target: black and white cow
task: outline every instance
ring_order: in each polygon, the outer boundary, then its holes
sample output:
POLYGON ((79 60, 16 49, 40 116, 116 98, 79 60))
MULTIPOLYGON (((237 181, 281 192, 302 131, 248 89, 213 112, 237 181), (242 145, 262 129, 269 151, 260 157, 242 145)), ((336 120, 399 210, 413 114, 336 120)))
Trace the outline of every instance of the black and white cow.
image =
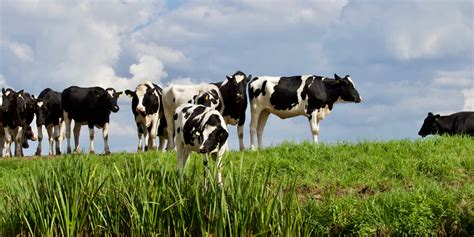
POLYGON ((65 124, 63 120, 63 113, 61 101, 61 93, 53 90, 49 88, 42 91, 39 95, 36 102, 36 107, 35 111, 36 115, 36 122, 38 134, 38 143, 35 155, 40 156, 42 149, 43 130, 43 126, 45 127, 48 134, 49 150, 49 155, 53 155, 53 149, 54 141, 56 144, 56 155, 61 155, 61 146, 64 132, 65 124))
POLYGON ((245 149, 243 138, 243 126, 245 122, 247 103, 247 83, 251 78, 250 74, 248 77, 242 71, 238 71, 230 77, 226 75, 226 79, 222 82, 218 83, 212 83, 219 87, 220 93, 221 93, 224 107, 222 113, 225 120, 228 125, 237 125, 237 132, 239 140, 239 148, 241 151, 245 149))
MULTIPOLYGON (((125 94, 132 98, 132 112, 134 115, 137 126, 138 136, 138 146, 137 151, 142 151, 143 149, 142 139, 148 140, 148 142, 145 146, 145 151, 149 149, 156 149, 156 139, 158 132, 158 128, 164 119, 164 114, 162 98, 162 88, 159 86, 149 81, 145 81, 136 87, 135 91, 127 90, 126 89, 125 94)), ((162 150, 164 145, 165 137, 161 135, 159 143, 159 150, 162 150)))
MULTIPOLYGON (((228 133, 227 126, 220 112, 209 107, 201 105, 189 104, 185 103, 176 108, 173 118, 175 131, 174 132, 176 139, 177 157, 180 174, 189 156, 190 152, 194 151, 203 154, 211 154, 212 158, 217 161, 218 171, 218 182, 222 184, 221 169, 221 160, 223 155, 227 149, 227 143, 228 133)), ((207 163, 207 159, 204 155, 204 173, 206 177, 207 163)))
POLYGON ((199 104, 207 106, 222 112, 223 108, 222 96, 221 95, 219 89, 216 85, 210 84, 201 84, 199 85, 171 85, 163 89, 163 101, 164 113, 167 123, 167 131, 168 137, 167 150, 174 149, 175 144, 173 139, 174 123, 168 121, 173 121, 173 116, 177 107, 183 104, 189 103, 194 104, 199 104))
POLYGON ((29 127, 34 117, 35 97, 21 90, 17 92, 11 89, 2 89, 2 123, 4 128, 5 150, 6 148, 5 156, 8 157, 12 156, 10 147, 12 142, 15 142, 15 156, 23 156, 23 151, 22 147, 25 143, 25 135, 27 135, 33 140, 35 140, 34 135, 29 127), (25 132, 30 129, 28 134, 25 132))
POLYGON ((474 136, 474 112, 470 112, 464 111, 445 116, 442 116, 439 114, 434 115, 433 113, 429 112, 427 117, 426 117, 418 135, 424 137, 428 135, 456 135, 454 134, 463 135, 467 135, 474 136))
POLYGON ((89 152, 94 154, 94 126, 103 129, 104 149, 104 154, 110 154, 110 151, 108 143, 108 133, 110 117, 111 112, 117 112, 119 108, 117 101, 122 92, 116 92, 116 90, 112 88, 105 89, 98 87, 83 88, 75 86, 71 86, 62 92, 61 99, 63 110, 63 116, 66 126, 67 152, 71 153, 70 139, 71 131, 71 119, 75 122, 74 128, 75 152, 80 152, 79 141, 79 137, 81 125, 87 125, 89 129, 90 141, 89 152))
POLYGON ((348 75, 342 78, 335 74, 335 79, 324 78, 320 76, 310 75, 287 77, 256 77, 249 82, 249 95, 251 111, 250 136, 252 149, 256 149, 255 138, 255 133, 257 133, 258 141, 258 147, 262 147, 262 133, 267 120, 270 113, 274 114, 283 119, 302 115, 308 117, 313 137, 315 144, 318 140, 319 130, 319 122, 328 115, 333 108, 333 105, 338 102, 353 102, 357 103, 361 102, 361 98, 352 81, 348 75))

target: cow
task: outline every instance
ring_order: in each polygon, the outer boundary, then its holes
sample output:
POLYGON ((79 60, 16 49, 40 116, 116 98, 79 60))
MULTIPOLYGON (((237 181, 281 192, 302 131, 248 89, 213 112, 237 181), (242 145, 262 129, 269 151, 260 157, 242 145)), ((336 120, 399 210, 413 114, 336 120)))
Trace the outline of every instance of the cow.
POLYGON ((460 112, 445 116, 442 116, 439 114, 434 115, 433 113, 429 112, 421 128, 418 133, 419 136, 424 137, 428 135, 466 135, 474 136, 474 112, 462 111, 464 112, 460 112))
POLYGON ((43 130, 43 126, 45 127, 48 134, 49 150, 49 156, 53 155, 53 149, 54 141, 56 144, 56 155, 61 155, 61 146, 64 132, 65 124, 63 120, 63 112, 61 102, 61 93, 53 90, 49 88, 45 88, 39 95, 36 102, 35 112, 36 116, 36 122, 38 134, 38 143, 35 155, 40 156, 42 149, 43 130))
POLYGON ((237 132, 239 140, 239 148, 242 152, 245 148, 243 140, 243 126, 245 122, 247 103, 247 82, 251 80, 251 75, 247 76, 242 71, 238 71, 230 77, 226 75, 226 79, 222 82, 216 83, 211 83, 219 87, 220 92, 222 96, 223 104, 223 108, 222 115, 228 125, 237 125, 237 132))
POLYGON ((71 153, 70 139, 71 131, 71 120, 74 120, 74 135, 75 147, 74 152, 80 153, 79 140, 80 129, 82 125, 87 125, 89 129, 90 140, 89 153, 94 154, 94 126, 103 129, 104 149, 104 154, 110 154, 110 151, 108 143, 108 133, 110 117, 111 112, 119 112, 119 107, 117 101, 122 92, 117 92, 115 89, 111 88, 104 89, 100 87, 96 87, 84 88, 75 86, 71 86, 63 91, 61 95, 61 99, 63 111, 63 116, 66 127, 67 149, 67 154, 71 153))
POLYGON ((282 119, 303 115, 309 119, 311 130, 313 137, 313 142, 317 143, 319 132, 319 124, 330 112, 333 108, 334 104, 340 102, 350 102, 361 103, 361 98, 357 90, 355 89, 354 84, 349 75, 342 78, 335 74, 333 79, 323 77, 314 75, 309 75, 285 77, 270 77, 266 76, 253 78, 248 84, 251 113, 250 136, 252 150, 256 150, 255 137, 255 133, 257 133, 258 147, 262 148, 262 136, 264 127, 270 113, 274 114, 282 119))
POLYGON ((5 156, 8 157, 12 156, 10 147, 13 141, 15 144, 15 157, 23 156, 23 151, 22 146, 25 146, 29 145, 25 142, 25 136, 29 136, 31 140, 35 140, 34 134, 30 128, 30 124, 34 117, 34 106, 36 99, 31 95, 21 90, 17 92, 11 89, 6 89, 2 88, 2 122, 4 129, 5 150, 6 148, 5 156))
POLYGON ((174 127, 174 123, 168 121, 173 121, 173 116, 177 107, 181 105, 186 103, 195 104, 199 104, 207 106, 217 110, 217 111, 222 112, 223 108, 222 96, 221 95, 219 89, 216 85, 211 84, 189 85, 173 85, 173 84, 163 89, 163 102, 164 112, 165 118, 167 122, 167 131, 168 137, 167 150, 171 150, 175 147, 173 136, 174 127))
MULTIPOLYGON (((222 185, 221 166, 221 160, 223 155, 227 150, 227 143, 228 133, 227 126, 220 112, 209 107, 201 105, 190 104, 186 103, 181 105, 176 108, 173 118, 174 122, 174 133, 176 140, 177 156, 179 171, 182 175, 182 171, 187 159, 192 151, 204 154, 210 154, 213 159, 217 161, 218 173, 217 181, 222 185)), ((206 178, 207 166, 207 159, 204 155, 204 175, 206 178)))
MULTIPOLYGON (((156 139, 158 132, 159 125, 167 125, 161 123, 165 123, 162 96, 162 88, 159 86, 149 81, 145 81, 136 87, 135 91, 128 90, 124 91, 126 95, 132 98, 132 111, 137 125, 138 137, 138 144, 137 151, 142 151, 143 149, 142 139, 148 140, 145 146, 145 151, 149 149, 156 149, 156 139)), ((162 135, 159 142, 159 150, 163 149, 165 137, 162 135)))

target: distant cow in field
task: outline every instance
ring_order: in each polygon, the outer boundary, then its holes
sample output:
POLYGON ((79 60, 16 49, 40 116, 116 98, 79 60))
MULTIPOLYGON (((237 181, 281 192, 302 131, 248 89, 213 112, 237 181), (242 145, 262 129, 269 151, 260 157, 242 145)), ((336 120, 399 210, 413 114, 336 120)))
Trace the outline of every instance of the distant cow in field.
POLYGON ((168 139, 167 150, 173 149, 175 145, 174 143, 173 134, 174 129, 173 116, 177 107, 183 104, 189 103, 194 104, 199 104, 207 106, 222 112, 223 108, 222 96, 221 95, 219 89, 216 85, 210 84, 202 84, 198 85, 171 85, 163 89, 163 99, 164 113, 167 123, 167 129, 168 139))
MULTIPOLYGON (((137 126, 138 136, 138 146, 137 151, 142 151, 143 149, 142 139, 145 139, 146 144, 145 147, 145 151, 149 149, 156 149, 156 139, 158 132, 159 125, 164 122, 165 124, 162 96, 162 88, 159 86, 148 81, 145 81, 136 87, 135 91, 127 90, 126 89, 125 94, 132 98, 132 112, 134 115, 137 126)), ((163 149, 165 137, 161 136, 159 144, 159 150, 163 149)))
POLYGON ((71 120, 74 120, 75 124, 74 128, 75 152, 80 152, 79 141, 79 137, 81 125, 87 125, 90 133, 90 141, 89 152, 93 154, 94 152, 94 126, 103 129, 104 149, 104 154, 110 154, 110 151, 108 143, 108 132, 111 112, 115 112, 119 111, 119 107, 117 103, 118 98, 123 92, 116 92, 116 90, 112 88, 104 89, 100 87, 83 88, 75 86, 71 86, 63 91, 61 97, 63 112, 63 116, 66 126, 67 152, 71 153, 70 139, 71 131, 71 120))
POLYGON ((251 112, 250 137, 252 149, 256 149, 255 138, 255 133, 257 133, 258 141, 258 147, 262 147, 262 134, 269 114, 274 114, 283 119, 302 115, 307 117, 309 120, 314 142, 318 142, 319 128, 319 124, 331 111, 335 103, 342 102, 353 102, 357 103, 361 102, 361 98, 351 79, 348 75, 342 78, 335 74, 335 79, 325 78, 320 76, 310 75, 287 77, 255 77, 249 83, 249 95, 251 112))
POLYGON ((25 135, 28 135, 29 139, 35 140, 34 135, 30 127, 30 124, 34 117, 35 97, 21 90, 17 92, 11 89, 2 89, 2 104, 1 108, 2 112, 2 123, 4 128, 5 150, 6 148, 5 156, 8 157, 12 156, 10 147, 13 141, 15 144, 15 156, 23 156, 23 151, 22 147, 23 145, 27 146, 25 135))
POLYGON ((62 143, 65 125, 63 119, 63 113, 61 101, 61 93, 53 90, 49 88, 42 91, 39 95, 36 102, 36 107, 35 111, 36 115, 36 122, 38 134, 38 143, 35 155, 40 156, 42 149, 43 130, 43 126, 45 127, 48 134, 49 151, 49 155, 53 155, 53 143, 56 142, 56 155, 61 155, 61 145, 62 143))
POLYGON ((247 83, 251 78, 250 74, 248 77, 242 71, 238 71, 230 77, 226 75, 226 79, 222 82, 216 83, 212 83, 219 87, 220 93, 222 97, 223 103, 223 108, 222 115, 228 125, 237 125, 237 132, 239 140, 239 148, 241 151, 245 149, 243 138, 243 128, 245 121, 246 115, 245 115, 248 102, 247 99, 247 83))
MULTIPOLYGON (((217 110, 202 105, 186 104, 178 106, 173 117, 175 130, 174 132, 176 139, 177 156, 180 173, 182 170, 191 151, 194 151, 203 154, 211 154, 212 158, 217 161, 218 170, 218 182, 222 184, 221 169, 221 159, 227 148, 227 141, 228 135, 227 126, 222 116, 217 110)), ((207 163, 207 159, 204 155, 204 173, 206 177, 207 163)))
POLYGON ((474 136, 474 112, 460 112, 445 116, 442 116, 438 114, 434 115, 433 113, 429 112, 427 117, 426 117, 418 135, 424 137, 428 135, 453 135, 457 134, 462 135, 467 135, 474 136))

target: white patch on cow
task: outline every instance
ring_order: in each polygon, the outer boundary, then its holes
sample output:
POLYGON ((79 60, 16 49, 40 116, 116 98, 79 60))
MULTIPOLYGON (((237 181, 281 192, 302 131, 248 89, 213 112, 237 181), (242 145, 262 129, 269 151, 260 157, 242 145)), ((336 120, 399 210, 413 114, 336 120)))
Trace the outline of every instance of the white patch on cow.
POLYGON ((330 115, 331 110, 330 110, 328 105, 327 104, 324 108, 320 108, 317 113, 317 118, 320 120, 324 119, 329 113, 330 115))
POLYGON ((237 83, 240 83, 241 81, 247 79, 242 75, 236 75, 234 76, 235 78, 237 83))
POLYGON ((355 85, 351 78, 348 76, 347 78, 348 80, 353 86, 355 89, 355 85))
POLYGON ((3 96, 1 96, 0 99, 0 106, 3 105, 3 96))
POLYGON ((43 106, 44 102, 42 101, 38 102, 37 103, 38 107, 42 108, 41 107, 43 106))
POLYGON ((108 93, 112 98, 114 94, 114 90, 110 89, 106 91, 108 92, 108 93))
POLYGON ((5 92, 6 97, 7 96, 12 92, 8 90, 8 91, 5 92))

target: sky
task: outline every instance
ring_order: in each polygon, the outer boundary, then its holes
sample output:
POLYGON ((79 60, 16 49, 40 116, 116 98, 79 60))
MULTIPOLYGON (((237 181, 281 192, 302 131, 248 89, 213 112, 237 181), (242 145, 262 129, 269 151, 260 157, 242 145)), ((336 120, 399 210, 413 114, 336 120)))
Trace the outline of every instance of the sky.
MULTIPOLYGON (((333 77, 334 73, 351 76, 363 100, 361 104, 337 104, 330 115, 321 122, 319 141, 328 143, 344 141, 407 139, 417 139, 417 133, 428 112, 448 114, 464 110, 474 110, 474 2, 467 0, 419 0, 375 1, 329 0, 305 1, 301 0, 187 1, 159 1, 105 0, 99 1, 1 0, 0 5, 0 86, 21 89, 36 95, 47 87, 60 91, 72 85, 112 87, 118 90, 133 89, 146 79, 160 85, 217 82, 239 70, 254 76, 288 76, 308 74, 333 77)), ((131 98, 121 96, 119 100, 120 112, 111 115, 111 127, 109 141, 112 151, 135 151, 137 143, 136 127, 131 109, 131 98)), ((287 141, 299 142, 312 139, 308 120, 302 116, 284 120, 271 115, 263 135, 265 147, 287 141)), ((230 149, 239 149, 235 126, 230 126, 230 149)), ((88 130, 84 127, 81 131, 81 148, 88 150, 88 130)), ((96 152, 102 152, 101 130, 96 132, 96 152)), ((249 120, 246 120, 244 134, 245 144, 249 145, 249 120)), ((25 152, 34 153, 34 147, 25 152)), ((43 149, 48 148, 44 139, 43 149)))

